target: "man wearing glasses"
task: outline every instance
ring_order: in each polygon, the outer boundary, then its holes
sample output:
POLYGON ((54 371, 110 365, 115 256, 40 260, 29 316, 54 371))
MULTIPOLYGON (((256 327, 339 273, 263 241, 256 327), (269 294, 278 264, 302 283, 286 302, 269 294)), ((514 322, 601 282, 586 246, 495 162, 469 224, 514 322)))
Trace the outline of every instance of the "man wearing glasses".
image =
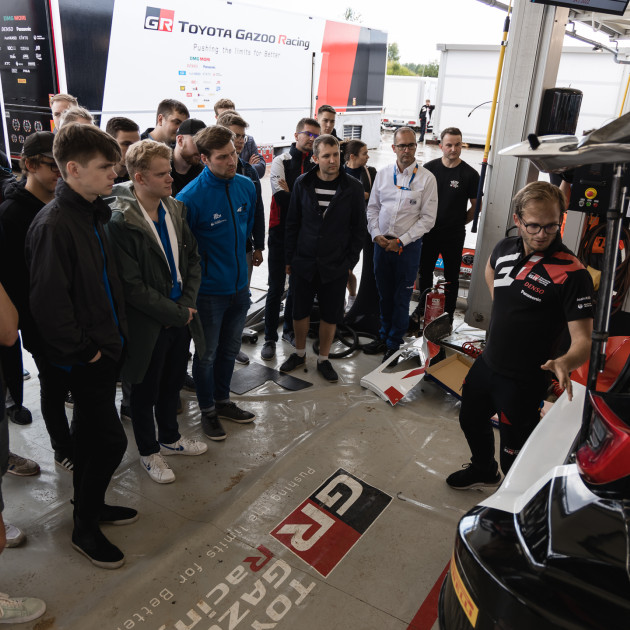
POLYGON ((528 184, 514 196, 514 219, 519 235, 501 240, 495 247, 486 265, 485 276, 493 301, 486 347, 469 372, 463 385, 460 424, 472 453, 471 462, 445 479, 448 485, 460 490, 484 486, 499 486, 501 478, 494 455, 494 437, 490 419, 496 413, 499 417, 501 470, 506 473, 540 419, 539 410, 547 389, 547 373, 552 372, 572 400, 570 372, 586 361, 590 353, 593 318, 592 298, 593 286, 590 275, 576 257, 562 243, 559 231, 566 203, 563 193, 555 186, 543 181, 528 184))
MULTIPOLYGON (((275 157, 270 168, 270 178, 272 197, 270 212, 268 247, 268 290, 265 306, 265 342, 261 351, 261 359, 272 360, 275 356, 278 337, 279 312, 286 281, 285 242, 285 224, 294 183, 298 177, 312 169, 315 165, 312 159, 313 142, 320 135, 320 124, 313 118, 303 118, 296 124, 295 141, 287 152, 275 157)), ((283 331, 282 338, 294 346, 292 291, 290 284, 285 303, 283 331)))
POLYGON ((436 219, 438 195, 435 176, 417 163, 415 156, 417 146, 415 132, 407 127, 401 127, 394 134, 393 150, 397 157, 396 163, 381 169, 376 176, 367 209, 368 228, 374 244, 374 270, 380 301, 381 326, 378 339, 364 347, 364 351, 369 354, 385 353, 383 362, 392 356, 402 343, 409 323, 409 306, 420 259, 422 236, 432 228, 436 219))

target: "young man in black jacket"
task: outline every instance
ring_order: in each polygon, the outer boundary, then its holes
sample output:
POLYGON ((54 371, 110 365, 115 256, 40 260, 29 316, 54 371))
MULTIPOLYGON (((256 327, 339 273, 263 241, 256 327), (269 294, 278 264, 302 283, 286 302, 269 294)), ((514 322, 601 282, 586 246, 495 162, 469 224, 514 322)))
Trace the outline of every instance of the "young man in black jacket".
POLYGON ((98 567, 113 569, 122 566, 125 556, 100 530, 100 523, 126 524, 138 519, 134 509, 105 505, 105 493, 113 474, 125 452, 127 440, 115 407, 116 382, 119 374, 126 334, 124 298, 113 255, 102 226, 111 218, 111 211, 100 195, 110 195, 116 175, 114 168, 120 159, 120 148, 113 138, 95 126, 70 123, 61 127, 55 138, 52 152, 63 178, 57 185, 54 200, 38 213, 27 234, 25 253, 30 273, 30 304, 35 323, 44 341, 46 358, 53 364, 69 372, 71 389, 74 397, 74 526, 71 545, 98 567))
POLYGON ((349 273, 357 263, 363 246, 367 229, 363 188, 359 181, 340 170, 340 151, 338 139, 331 135, 321 135, 315 141, 313 147, 313 159, 318 167, 295 180, 286 223, 285 245, 286 273, 293 275, 294 298, 293 313, 296 351, 280 366, 280 371, 287 372, 305 364, 305 348, 314 296, 318 297, 320 316, 319 334, 320 348, 317 369, 328 382, 337 382, 338 376, 327 359, 337 326, 343 317, 344 295, 349 273))
MULTIPOLYGON (((24 252, 27 232, 32 222, 43 207, 54 199, 55 189, 60 173, 52 153, 54 135, 50 132, 35 132, 27 137, 22 152, 20 163, 24 177, 22 182, 7 193, 7 199, 0 207, 0 279, 19 313, 19 323, 24 346, 33 356, 38 367, 39 375, 42 413, 54 452, 54 462, 64 470, 72 472, 72 443, 64 403, 69 387, 68 373, 45 360, 45 347, 35 324, 29 303, 30 280, 24 252)), ((0 350, 0 354, 10 353, 13 368, 7 369, 4 356, 2 361, 7 382, 15 384, 10 389, 17 409, 9 411, 9 416, 16 424, 27 424, 31 420, 29 411, 27 418, 16 405, 21 404, 23 383, 21 351, 19 342, 13 347, 0 350)))

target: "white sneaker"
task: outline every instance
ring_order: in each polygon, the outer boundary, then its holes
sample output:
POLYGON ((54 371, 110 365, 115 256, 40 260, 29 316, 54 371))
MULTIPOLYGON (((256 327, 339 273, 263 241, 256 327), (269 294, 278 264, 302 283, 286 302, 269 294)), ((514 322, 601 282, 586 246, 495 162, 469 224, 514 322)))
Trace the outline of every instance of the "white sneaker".
POLYGON ((44 601, 36 598, 24 597, 16 597, 12 598, 5 594, 0 592, 0 624, 8 624, 23 623, 35 620, 43 615, 46 610, 46 605, 44 601))
POLYGON ((175 477, 174 473, 160 453, 154 453, 146 457, 141 455, 141 463, 143 467, 147 472, 151 479, 158 483, 166 484, 175 481, 175 477))
POLYGON ((14 525, 7 522, 5 522, 6 538, 6 547, 11 548, 19 546, 26 538, 24 532, 14 525))
POLYGON ((161 448, 160 453, 165 456, 172 455, 199 455, 207 451, 208 446, 205 442, 181 437, 177 442, 169 444, 160 443, 161 448))

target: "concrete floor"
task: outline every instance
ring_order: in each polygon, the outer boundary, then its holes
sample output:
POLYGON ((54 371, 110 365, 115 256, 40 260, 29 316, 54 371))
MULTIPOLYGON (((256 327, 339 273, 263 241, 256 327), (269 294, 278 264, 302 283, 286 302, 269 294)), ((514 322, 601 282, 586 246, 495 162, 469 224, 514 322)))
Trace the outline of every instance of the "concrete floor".
MULTIPOLYGON (((250 426, 227 423, 228 439, 222 443, 209 443, 208 452, 198 457, 170 458, 177 480, 171 485, 154 484, 141 468, 130 425, 125 424, 130 446, 110 485, 108 501, 138 508, 140 520, 126 527, 103 526, 106 535, 126 553, 126 564, 115 572, 96 568, 70 547, 72 476, 54 466, 52 449, 39 411, 39 391, 35 368, 27 354, 24 361, 34 377, 25 382, 25 405, 33 411, 33 425, 10 426, 11 450, 40 462, 41 475, 24 479, 8 475, 3 480, 6 519, 24 529, 29 537, 25 545, 2 553, 0 591, 43 598, 49 607, 43 618, 19 628, 96 630, 143 629, 152 630, 303 629, 399 630, 436 628, 437 586, 450 557, 458 518, 487 495, 483 491, 459 492, 448 489, 443 478, 468 460, 467 446, 458 426, 458 401, 435 384, 423 381, 394 408, 360 386, 360 378, 377 366, 380 358, 357 353, 333 364, 340 376, 339 384, 329 385, 316 372, 314 355, 308 347, 307 371, 295 375, 314 384, 301 392, 289 392, 270 382, 234 400, 258 416, 250 426), (417 503, 400 500, 399 493, 417 503)), ((184 393, 184 412, 179 418, 183 436, 201 436, 200 417, 194 394, 184 393)), ((290 353, 290 346, 279 343, 274 368, 290 353)), ((262 341, 242 348, 258 362, 262 341)), ((265 287, 264 266, 255 273, 252 287, 265 287)), ((388 163, 394 154, 382 152, 388 163)))

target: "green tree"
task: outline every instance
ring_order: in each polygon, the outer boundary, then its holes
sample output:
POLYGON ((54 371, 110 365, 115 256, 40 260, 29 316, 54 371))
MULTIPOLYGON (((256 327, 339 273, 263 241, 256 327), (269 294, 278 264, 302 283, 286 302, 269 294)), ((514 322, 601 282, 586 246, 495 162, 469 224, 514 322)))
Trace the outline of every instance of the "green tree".
POLYGON ((398 61, 391 60, 387 62, 387 74, 391 75, 414 76, 414 73, 398 61))
POLYGON ((361 23, 363 20, 363 16, 354 9, 350 7, 346 7, 344 14, 344 20, 348 22, 352 22, 361 23))
POLYGON ((388 45, 387 56, 388 62, 391 61, 398 62, 400 58, 400 54, 398 45, 396 42, 392 42, 392 43, 388 45))

